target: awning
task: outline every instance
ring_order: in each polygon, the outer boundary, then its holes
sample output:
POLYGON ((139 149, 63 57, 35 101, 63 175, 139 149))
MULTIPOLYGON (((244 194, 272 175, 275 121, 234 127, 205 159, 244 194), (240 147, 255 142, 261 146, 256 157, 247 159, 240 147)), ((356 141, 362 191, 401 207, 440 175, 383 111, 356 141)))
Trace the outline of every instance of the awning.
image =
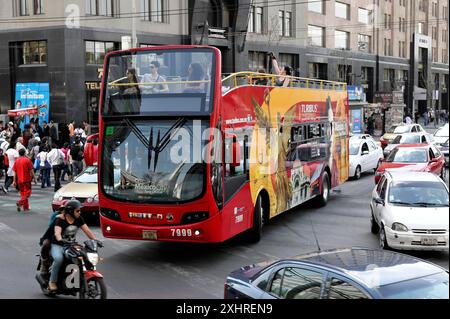
POLYGON ((22 109, 8 110, 8 116, 13 117, 17 117, 29 115, 35 115, 39 114, 39 110, 36 108, 26 108, 22 109))

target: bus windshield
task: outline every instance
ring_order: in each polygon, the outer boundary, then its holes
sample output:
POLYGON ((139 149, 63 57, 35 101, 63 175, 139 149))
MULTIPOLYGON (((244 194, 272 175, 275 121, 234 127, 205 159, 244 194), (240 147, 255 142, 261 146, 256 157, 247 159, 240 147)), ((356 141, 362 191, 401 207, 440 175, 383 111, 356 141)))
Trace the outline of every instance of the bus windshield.
POLYGON ((166 120, 139 120, 123 119, 105 124, 104 133, 102 168, 101 176, 103 192, 114 199, 136 203, 155 203, 182 202, 194 200, 204 193, 206 165, 203 159, 206 141, 194 143, 194 136, 203 136, 207 127, 207 121, 190 121, 184 118, 166 120))
POLYGON ((195 48, 191 49, 180 49, 150 50, 122 53, 110 56, 108 60, 105 88, 105 97, 102 112, 102 116, 115 115, 151 115, 156 113, 190 114, 209 114, 212 109, 215 72, 215 55, 213 50, 208 48, 195 48))

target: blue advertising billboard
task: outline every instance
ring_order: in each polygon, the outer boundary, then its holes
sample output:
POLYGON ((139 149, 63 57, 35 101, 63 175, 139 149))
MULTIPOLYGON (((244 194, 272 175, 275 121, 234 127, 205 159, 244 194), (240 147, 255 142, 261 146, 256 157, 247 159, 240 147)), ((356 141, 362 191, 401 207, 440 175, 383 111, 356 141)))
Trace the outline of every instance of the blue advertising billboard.
POLYGON ((352 122, 352 133, 357 134, 363 133, 362 132, 362 120, 361 116, 362 114, 361 109, 355 109, 350 111, 353 113, 351 114, 352 122))
POLYGON ((349 85, 347 86, 348 96, 348 100, 351 101, 365 101, 365 97, 364 90, 362 86, 353 85, 349 85))
POLYGON ((15 108, 24 109, 37 109, 37 115, 25 115, 21 124, 22 129, 24 124, 28 124, 30 120, 30 116, 37 117, 39 118, 39 123, 45 122, 49 122, 49 116, 50 96, 49 83, 47 82, 45 83, 16 83, 15 108), (21 105, 19 107, 17 101, 21 101, 21 105))

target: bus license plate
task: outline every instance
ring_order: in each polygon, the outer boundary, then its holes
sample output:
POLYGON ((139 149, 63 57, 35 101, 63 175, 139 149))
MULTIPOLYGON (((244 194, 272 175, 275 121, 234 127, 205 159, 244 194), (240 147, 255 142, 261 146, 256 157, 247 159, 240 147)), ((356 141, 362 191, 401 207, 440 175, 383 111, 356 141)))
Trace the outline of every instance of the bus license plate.
POLYGON ((152 240, 157 240, 157 231, 155 230, 143 230, 142 233, 142 237, 143 239, 152 240))
POLYGON ((425 246, 434 246, 438 244, 437 239, 435 238, 422 237, 421 240, 421 244, 425 246))

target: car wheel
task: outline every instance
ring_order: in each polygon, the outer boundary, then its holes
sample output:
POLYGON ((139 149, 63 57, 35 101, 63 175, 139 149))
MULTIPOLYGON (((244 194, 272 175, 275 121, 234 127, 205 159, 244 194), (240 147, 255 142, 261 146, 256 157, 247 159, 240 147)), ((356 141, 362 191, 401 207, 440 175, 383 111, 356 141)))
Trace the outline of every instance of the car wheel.
POLYGON ((254 210, 253 219, 253 223, 252 228, 248 231, 248 235, 247 237, 248 241, 254 243, 259 242, 262 236, 262 232, 264 216, 264 212, 263 203, 262 199, 260 194, 260 196, 258 196, 254 210))
POLYGON ((355 172, 354 179, 359 180, 361 177, 361 167, 358 165, 355 170, 355 172))
POLYGON ((373 210, 371 213, 370 223, 371 221, 371 232, 374 234, 378 234, 380 230, 380 229, 377 223, 374 218, 373 214, 373 210))
POLYGON ((389 249, 389 246, 387 242, 385 230, 383 225, 381 225, 379 232, 379 245, 381 249, 389 249))
POLYGON ((330 190, 330 180, 327 172, 323 172, 322 183, 322 190, 320 194, 320 195, 317 196, 316 201, 318 206, 321 207, 326 206, 329 198, 330 190))

